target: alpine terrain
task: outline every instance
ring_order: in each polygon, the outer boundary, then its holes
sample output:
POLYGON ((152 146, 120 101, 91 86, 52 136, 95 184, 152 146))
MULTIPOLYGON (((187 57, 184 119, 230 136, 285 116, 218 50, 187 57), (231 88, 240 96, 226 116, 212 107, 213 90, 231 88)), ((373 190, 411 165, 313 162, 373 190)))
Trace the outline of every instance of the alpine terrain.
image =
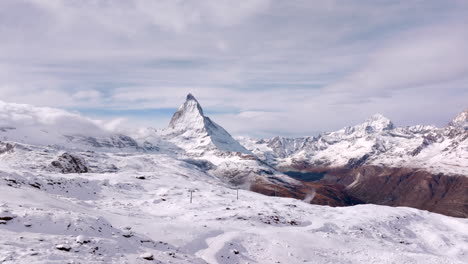
POLYGON ((454 118, 446 127, 440 128, 429 126, 396 127, 390 120, 379 114, 373 116, 361 124, 344 128, 338 131, 322 134, 316 137, 294 138, 277 137, 270 139, 257 139, 240 138, 241 142, 259 158, 279 170, 299 178, 312 174, 317 184, 336 184, 342 187, 343 192, 363 202, 396 206, 407 206, 459 217, 468 217, 468 110, 465 110, 454 118))
POLYGON ((270 139, 235 138, 204 114, 202 107, 195 97, 189 93, 165 129, 146 128, 127 135, 108 130, 104 123, 63 110, 0 102, 0 263, 438 263, 467 263, 468 252, 468 111, 464 111, 443 128, 428 126, 397 127, 381 114, 373 116, 362 124, 313 137, 295 138, 277 137, 270 139))

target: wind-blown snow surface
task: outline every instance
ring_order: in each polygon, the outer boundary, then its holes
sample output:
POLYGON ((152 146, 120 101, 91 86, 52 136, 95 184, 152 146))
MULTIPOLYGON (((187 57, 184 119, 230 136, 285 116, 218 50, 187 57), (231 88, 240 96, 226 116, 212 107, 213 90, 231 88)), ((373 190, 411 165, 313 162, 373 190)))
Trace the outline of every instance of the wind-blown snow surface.
POLYGON ((22 150, 0 156, 0 234, 0 263, 79 263, 280 263, 466 263, 468 251, 468 220, 449 217, 415 209, 367 205, 337 208, 312 205, 294 199, 265 196, 243 190, 239 190, 239 200, 236 199, 236 191, 193 165, 165 154, 79 152, 74 154, 85 158, 92 164, 105 167, 112 163, 118 166, 118 173, 58 174, 37 166, 56 157, 60 151, 50 147, 35 147, 34 151, 22 150), (190 203, 189 190, 193 191, 193 203, 190 203), (152 255, 154 260, 142 259, 152 255))
POLYGON ((0 261, 7 263, 63 263, 70 260, 117 262, 147 262, 138 256, 148 252, 161 262, 184 263, 300 263, 463 263, 468 253, 468 224, 466 219, 458 219, 407 208, 396 208, 368 205, 343 208, 334 208, 310 205, 297 200, 268 197, 241 190, 240 199, 236 201, 236 191, 227 187, 187 164, 162 156, 135 155, 125 158, 128 169, 119 173, 89 174, 74 175, 38 174, 23 172, 2 172, 0 178, 0 193, 1 209, 17 217, 0 226, 0 261), (87 236, 91 242, 84 244, 74 242, 79 235, 87 236), (69 245, 72 249, 68 252, 56 249, 56 245, 69 245), (189 190, 195 190, 193 204, 189 203, 189 190))

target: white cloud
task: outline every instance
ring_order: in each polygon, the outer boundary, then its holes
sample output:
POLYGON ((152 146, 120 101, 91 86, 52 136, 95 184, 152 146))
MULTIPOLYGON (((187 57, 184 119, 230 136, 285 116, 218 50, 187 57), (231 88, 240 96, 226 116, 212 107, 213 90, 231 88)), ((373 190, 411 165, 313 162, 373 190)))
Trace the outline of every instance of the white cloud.
POLYGON ((369 58, 362 67, 340 81, 325 88, 335 92, 344 92, 353 96, 385 96, 399 89, 413 89, 420 86, 451 81, 466 77, 468 73, 468 54, 464 51, 468 42, 468 32, 462 28, 450 28, 446 27, 433 27, 420 30, 415 30, 398 35, 396 39, 390 40, 388 44, 370 54, 369 58))
POLYGON ((79 91, 74 94, 73 93, 73 97, 79 100, 95 100, 100 98, 101 97, 101 93, 99 91, 95 90, 83 90, 79 91))
MULTIPOLYGON (((0 94, 1 100, 72 109, 133 109, 176 108, 188 92, 194 93, 208 112, 234 133, 251 134, 255 133, 304 134, 333 129, 359 121, 376 112, 382 112, 401 124, 428 122, 442 124, 459 110, 466 107, 467 85, 463 79, 467 71, 467 40, 468 6, 466 1, 345 1, 270 1, 262 0, 240 1, 218 0, 183 1, 119 0, 115 1, 95 0, 70 1, 60 0, 2 0, 0 4, 0 94)), ((163 127, 165 122, 154 124, 163 118, 133 120, 127 117, 127 122, 163 127)))
POLYGON ((58 109, 45 107, 35 107, 30 105, 7 103, 0 101, 0 126, 5 127, 25 127, 46 128, 51 131, 56 132, 60 132, 64 134, 76 134, 80 131, 86 131, 90 134, 96 134, 103 133, 104 131, 101 126, 101 121, 98 121, 87 118, 80 115, 58 109))

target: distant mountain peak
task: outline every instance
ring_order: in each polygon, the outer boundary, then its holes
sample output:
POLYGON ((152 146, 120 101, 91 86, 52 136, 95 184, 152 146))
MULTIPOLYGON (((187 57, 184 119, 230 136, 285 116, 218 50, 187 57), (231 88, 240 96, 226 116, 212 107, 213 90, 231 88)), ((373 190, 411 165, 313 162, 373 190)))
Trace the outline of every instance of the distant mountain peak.
POLYGON ((190 92, 187 96, 185 101, 174 114, 170 121, 169 126, 163 133, 177 144, 184 148, 195 149, 217 149, 221 151, 234 152, 251 153, 242 146, 223 128, 204 115, 202 107, 195 97, 190 92))
POLYGON ((378 113, 373 115, 365 121, 362 125, 365 125, 367 130, 372 129, 370 130, 377 131, 382 131, 391 129, 395 128, 391 120, 381 114, 378 113))
POLYGON ((465 109, 465 110, 458 114, 449 124, 449 126, 462 128, 467 129, 468 129, 468 109, 465 109))

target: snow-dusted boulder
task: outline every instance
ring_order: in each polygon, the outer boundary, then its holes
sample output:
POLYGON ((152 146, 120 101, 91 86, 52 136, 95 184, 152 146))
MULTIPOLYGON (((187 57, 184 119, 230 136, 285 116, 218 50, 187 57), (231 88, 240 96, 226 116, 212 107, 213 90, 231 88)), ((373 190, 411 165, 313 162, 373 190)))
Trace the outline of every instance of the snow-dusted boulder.
POLYGON ((86 164, 85 160, 77 155, 68 153, 63 153, 58 159, 52 162, 51 161, 51 166, 56 169, 63 173, 85 173, 89 172, 89 170, 86 164))
POLYGON ((80 244, 86 244, 90 242, 91 240, 87 237, 83 235, 80 235, 76 237, 76 242, 80 244))
POLYGON ((11 212, 7 210, 4 210, 0 212, 0 221, 9 221, 17 217, 15 216, 17 215, 12 214, 11 212))
POLYGON ((0 142, 0 154, 6 153, 10 153, 14 151, 14 145, 13 145, 9 143, 0 142))
POLYGON ((153 254, 149 253, 144 253, 140 255, 140 258, 147 260, 154 260, 154 258, 153 254))
POLYGON ((59 244, 58 246, 57 244, 55 248, 62 251, 66 251, 67 252, 71 250, 71 246, 66 244, 59 244))

